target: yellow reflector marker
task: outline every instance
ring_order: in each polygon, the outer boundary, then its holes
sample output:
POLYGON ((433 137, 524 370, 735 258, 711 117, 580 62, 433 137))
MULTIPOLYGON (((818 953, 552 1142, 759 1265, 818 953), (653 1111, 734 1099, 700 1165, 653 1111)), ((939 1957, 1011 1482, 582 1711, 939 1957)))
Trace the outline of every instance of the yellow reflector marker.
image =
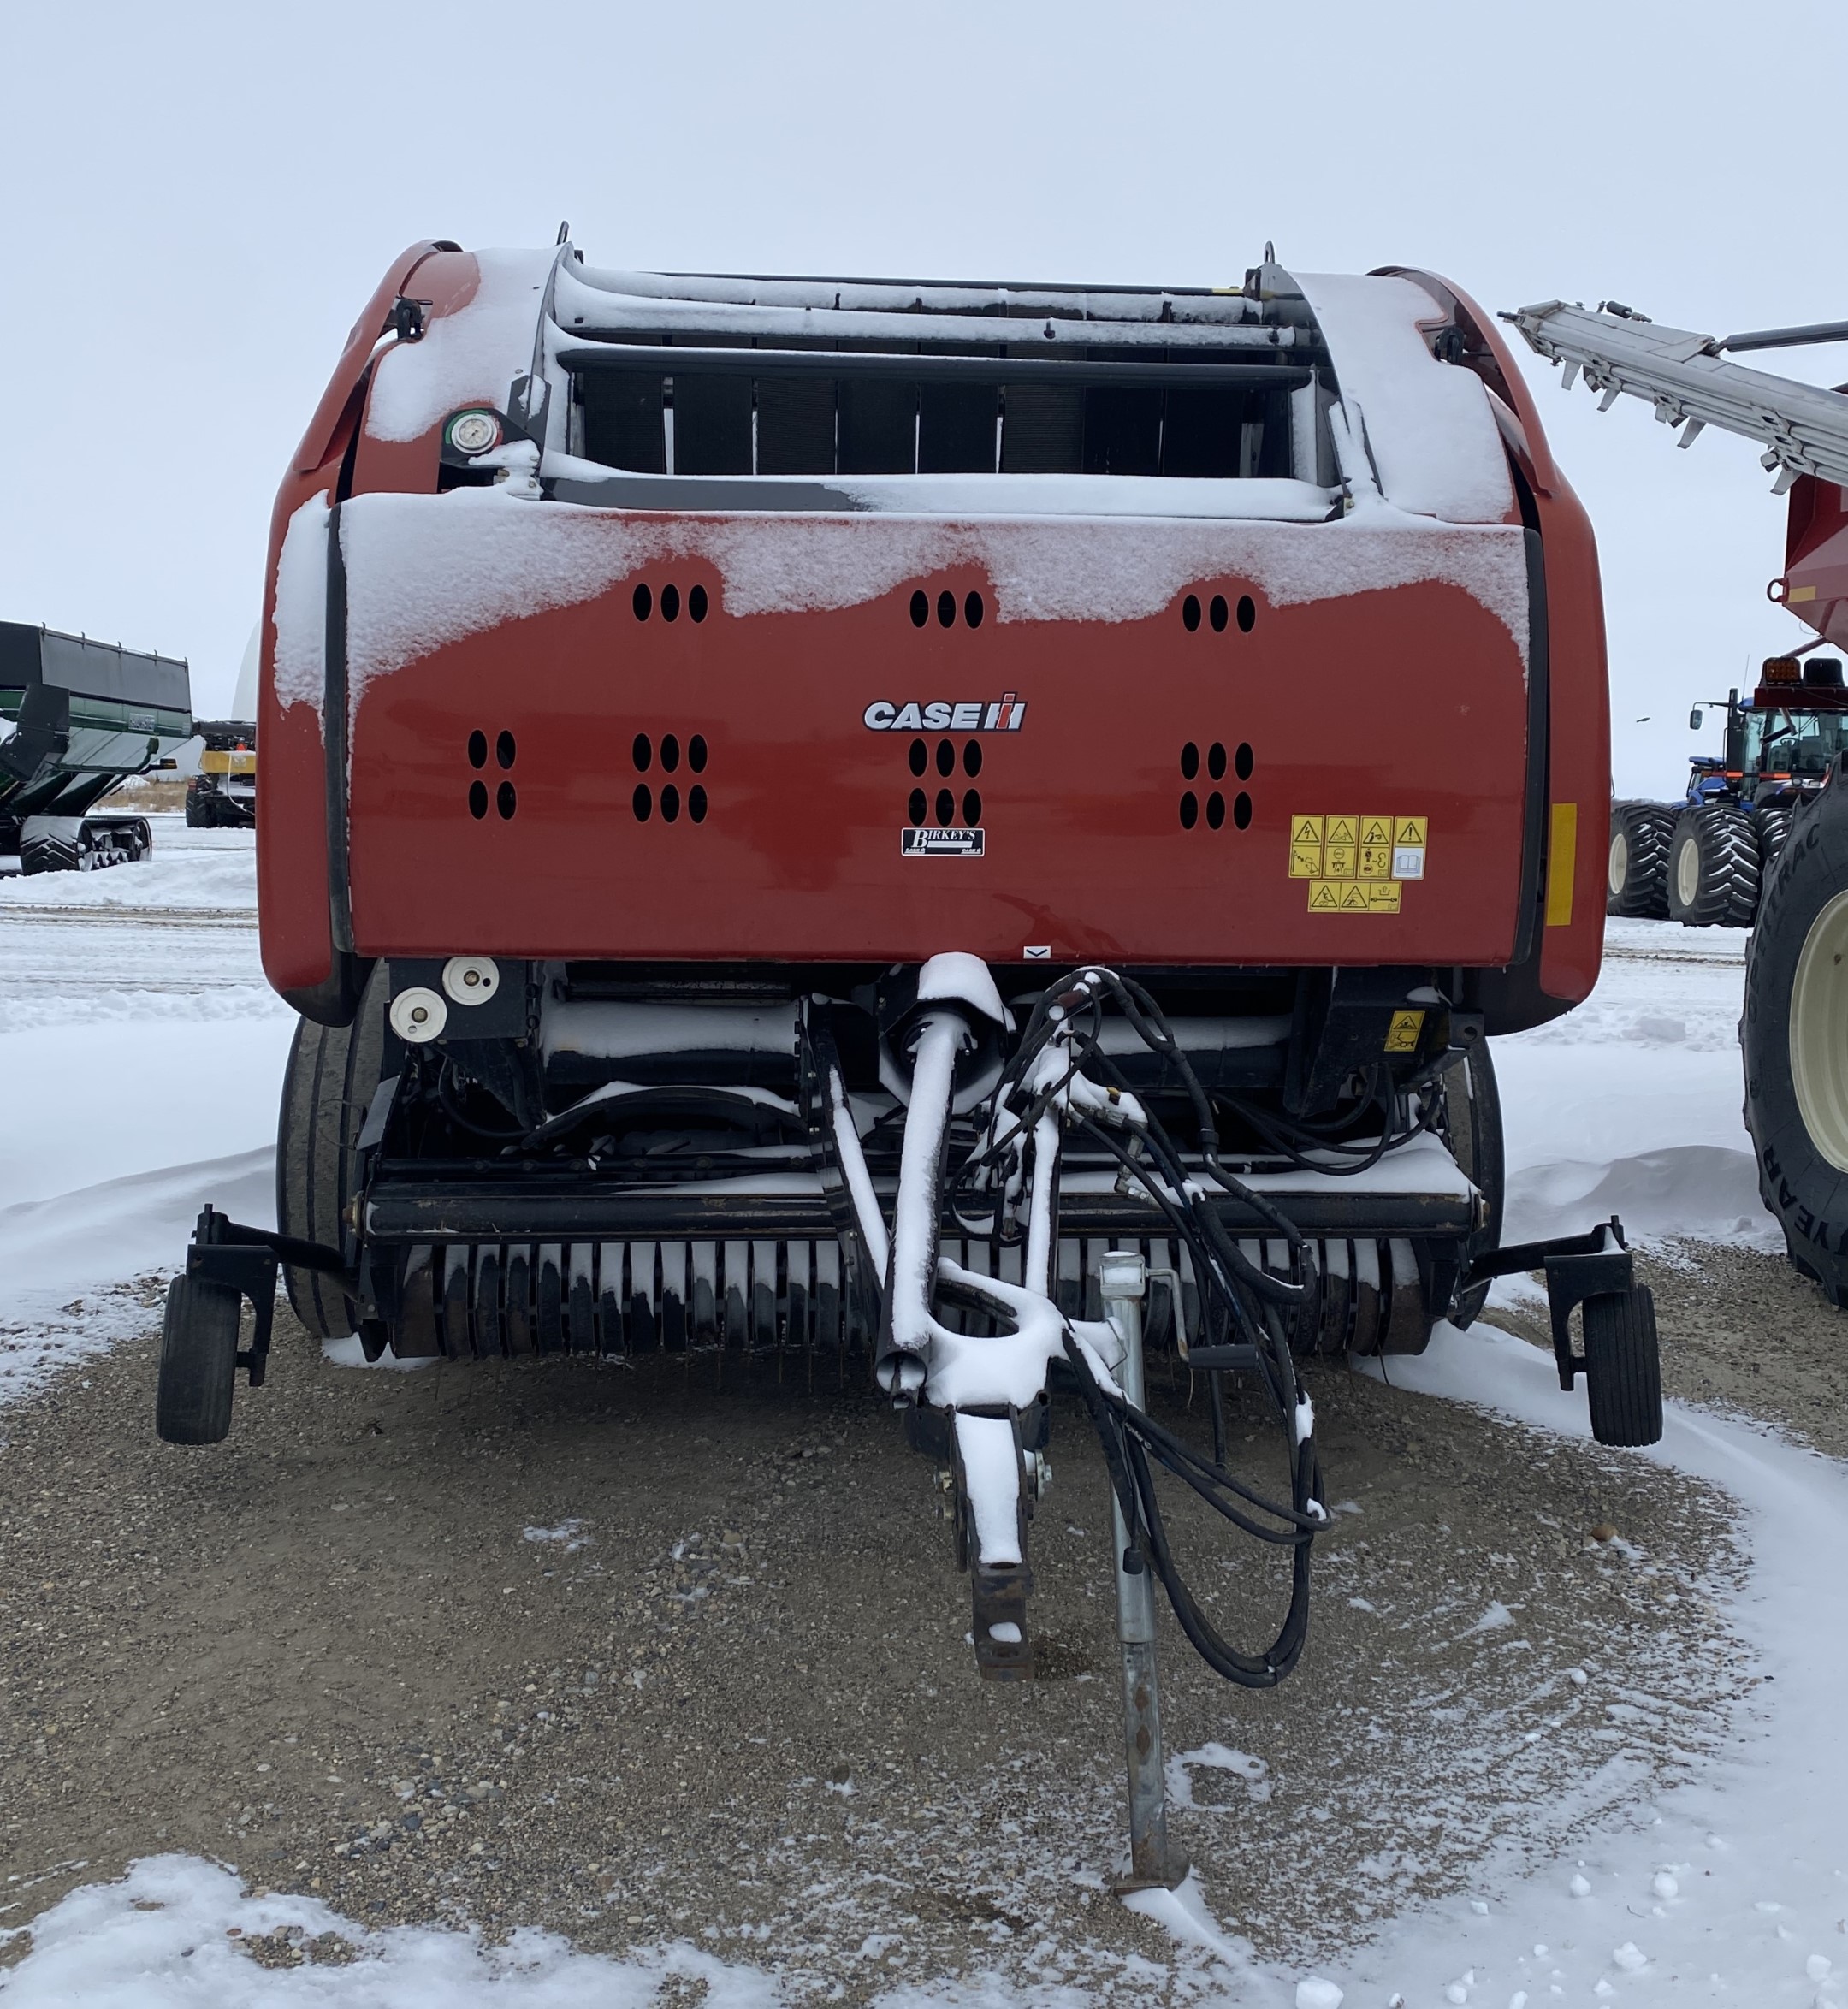
POLYGON ((1544 925, 1549 927, 1567 926, 1572 922, 1576 853, 1577 804, 1555 803, 1551 807, 1550 838, 1544 925))
POLYGON ((1786 596, 1786 604, 1803 604, 1814 602, 1816 597, 1816 589, 1813 584, 1790 588, 1786 596))

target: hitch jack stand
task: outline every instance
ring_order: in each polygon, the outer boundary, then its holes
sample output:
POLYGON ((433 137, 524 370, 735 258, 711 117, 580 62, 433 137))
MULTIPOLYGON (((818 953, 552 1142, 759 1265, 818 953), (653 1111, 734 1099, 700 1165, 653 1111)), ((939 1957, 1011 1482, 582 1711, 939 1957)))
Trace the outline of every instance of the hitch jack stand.
MULTIPOLYGON (((1132 1538, 1113 1487, 1111 1509, 1114 1532, 1118 1629, 1122 1668, 1131 1847, 1128 1870, 1113 1882, 1118 1895, 1141 1889, 1176 1888, 1188 1872, 1188 1858, 1170 1842, 1165 1799, 1165 1756, 1162 1733, 1156 1650, 1154 1588, 1151 1574, 1140 1554, 1134 1573, 1126 1566, 1132 1538)), ((1123 1354, 1116 1372, 1126 1400, 1140 1409, 1145 1399, 1141 1314, 1148 1282, 1142 1256, 1131 1252, 1105 1254, 1099 1269, 1103 1310, 1122 1339, 1123 1354)))

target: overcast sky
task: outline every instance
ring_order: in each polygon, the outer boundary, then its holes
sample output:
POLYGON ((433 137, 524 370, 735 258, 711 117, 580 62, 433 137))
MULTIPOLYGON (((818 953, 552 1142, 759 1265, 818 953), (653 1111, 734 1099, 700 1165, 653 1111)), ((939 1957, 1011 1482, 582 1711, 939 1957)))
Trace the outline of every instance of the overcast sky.
MULTIPOLYGON (((1337 272, 1401 263, 1437 270, 1491 308, 1614 295, 1669 322, 1712 332, 1847 316, 1839 137, 1803 101, 1838 96, 1848 53, 1848 7, 1826 3, 1409 6, 1387 3, 1141 5, 649 3, 513 9, 465 3, 118 6, 15 0, 0 18, 0 339, 14 442, 0 495, 0 613, 190 656, 198 712, 225 707, 258 600, 267 515, 275 484, 358 311, 396 252, 425 235, 477 246, 548 244, 563 217, 593 264, 868 275, 1235 284, 1271 238, 1284 264, 1337 272)), ((1674 793, 1685 779, 1687 703, 1746 679, 1752 659, 1808 635, 1763 597, 1781 562, 1783 513, 1750 445, 1709 433, 1688 453, 1632 400, 1607 415, 1531 358, 1556 453, 1591 510, 1604 560, 1620 793, 1674 793)), ((1799 353, 1788 367, 1824 382, 1848 378, 1848 347, 1799 353)))

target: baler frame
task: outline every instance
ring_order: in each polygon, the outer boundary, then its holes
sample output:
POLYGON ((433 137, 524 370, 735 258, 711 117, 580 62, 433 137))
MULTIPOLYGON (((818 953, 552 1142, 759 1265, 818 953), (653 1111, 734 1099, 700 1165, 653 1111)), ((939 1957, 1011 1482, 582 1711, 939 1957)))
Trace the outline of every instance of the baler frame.
MULTIPOLYGON (((207 1217, 170 1306, 163 1360, 163 1435, 212 1442, 228 1426, 240 1293, 259 1294, 266 1247, 309 1330, 423 1357, 660 1348, 844 1359, 857 1348, 943 1474, 973 1586, 978 1667, 992 1679, 1031 1672, 1026 1539, 1055 1384, 1080 1393, 1111 1472, 1137 1877, 1166 1882, 1149 1577, 1159 1576, 1191 1640, 1227 1678, 1270 1686, 1300 1651, 1319 1482, 1297 1354, 1418 1351, 1437 1319, 1479 1312, 1499 1235, 1499 1119, 1486 1039, 1569 1010, 1596 978, 1607 737, 1594 553, 1499 333, 1454 287, 1418 273, 1299 279, 1267 255, 1239 290, 1016 287, 595 272, 563 238, 550 254, 407 252, 365 312, 278 498, 265 617, 260 866, 265 972, 303 1016, 284 1093, 276 1237, 207 1217), (1172 1567, 1153 1485, 1157 1465, 1294 1562, 1289 1613, 1270 1650, 1244 1655, 1223 1642, 1172 1567), (1220 1395, 1226 1373, 1256 1376, 1288 1444, 1290 1501, 1265 1501, 1229 1465, 1220 1395), (1139 1383, 1145 1342, 1207 1377, 1217 1434, 1210 1458, 1147 1414, 1139 1383), (1346 758, 1305 757, 1299 739, 1306 665, 1346 723, 1346 758)), ((1583 1354, 1614 1443, 1660 1431, 1652 1314, 1620 1251, 1602 1247, 1583 1354)))

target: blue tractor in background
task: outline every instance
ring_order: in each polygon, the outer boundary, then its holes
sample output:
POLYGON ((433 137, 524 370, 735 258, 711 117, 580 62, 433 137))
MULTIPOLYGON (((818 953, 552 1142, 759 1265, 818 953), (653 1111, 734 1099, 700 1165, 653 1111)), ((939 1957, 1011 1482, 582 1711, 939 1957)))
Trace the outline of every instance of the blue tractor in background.
MULTIPOLYGON (((1747 696, 1728 692, 1723 754, 1692 756, 1685 801, 1679 805, 1622 800, 1613 804, 1606 910, 1613 916, 1673 919, 1686 926, 1752 927, 1765 874, 1781 847, 1797 803, 1820 789, 1838 754, 1848 751, 1848 695, 1840 658, 1791 656, 1766 660, 1756 688, 1747 696)), ((1691 714, 1691 729, 1701 730, 1704 710, 1697 705, 1691 714)))

